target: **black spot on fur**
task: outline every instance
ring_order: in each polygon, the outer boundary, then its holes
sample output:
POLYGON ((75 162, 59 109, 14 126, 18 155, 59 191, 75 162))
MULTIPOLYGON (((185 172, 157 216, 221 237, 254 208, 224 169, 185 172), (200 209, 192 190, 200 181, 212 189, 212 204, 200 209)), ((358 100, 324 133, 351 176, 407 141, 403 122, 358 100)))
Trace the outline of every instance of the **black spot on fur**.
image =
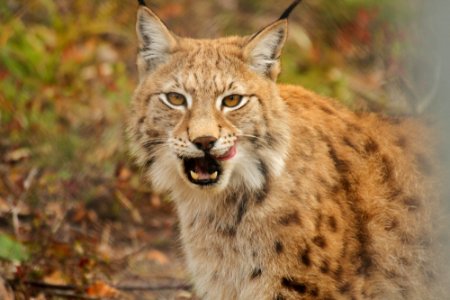
POLYGON ((420 201, 417 199, 413 197, 409 197, 405 199, 404 199, 403 203, 406 205, 409 211, 414 211, 420 208, 420 201))
POLYGON ((332 232, 337 232, 337 222, 335 217, 333 216, 329 216, 328 219, 328 223, 329 227, 332 232))
POLYGON ((262 275, 262 271, 261 268, 255 268, 252 272, 250 276, 250 279, 256 279, 256 278, 261 276, 262 275))
POLYGON ((301 223, 301 222, 298 211, 297 210, 291 211, 293 212, 288 213, 280 218, 279 222, 280 224, 285 226, 292 225, 300 225, 301 223))
POLYGON ((350 169, 347 161, 340 159, 337 154, 336 151, 332 145, 330 143, 329 148, 329 154, 333 161, 337 171, 340 173, 348 173, 350 169))
POLYGON ((261 173, 264 177, 265 180, 263 188, 259 190, 256 194, 256 203, 262 203, 265 199, 266 198, 269 191, 269 174, 267 166, 261 159, 259 162, 258 168, 261 173))
POLYGON ((152 157, 148 159, 147 160, 145 163, 145 169, 149 169, 154 163, 155 159, 152 157))
POLYGON ((302 264, 308 267, 311 266, 310 251, 309 247, 304 248, 306 249, 301 250, 299 254, 299 258, 302 264))
POLYGON ((302 294, 306 293, 307 289, 307 286, 303 283, 295 281, 286 277, 283 277, 281 281, 282 286, 286 288, 294 291, 300 294, 302 294))
POLYGON ((154 148, 159 145, 164 144, 160 141, 156 140, 147 140, 142 143, 142 147, 148 152, 146 153, 153 154, 154 148))
POLYGON ((309 292, 312 297, 318 297, 320 292, 319 291, 318 287, 316 286, 310 288, 310 292, 309 292))
POLYGON ((286 299, 283 295, 279 293, 279 294, 276 295, 274 299, 275 300, 286 300, 286 299))
POLYGON ((321 248, 325 248, 327 245, 325 238, 322 236, 321 235, 314 237, 312 240, 312 242, 316 245, 321 248))
POLYGON ((356 145, 354 145, 350 139, 351 138, 345 137, 343 137, 343 144, 353 149, 354 151, 359 152, 359 150, 356 145))
POLYGON ((237 192, 233 192, 229 194, 228 194, 225 200, 227 204, 232 205, 233 205, 239 202, 239 204, 244 196, 244 195, 241 194, 237 192))
POLYGON ((373 154, 379 151, 379 145, 371 138, 369 138, 366 143, 364 147, 366 153, 369 154, 373 154))
POLYGON ((432 171, 432 167, 430 163, 426 157, 422 154, 416 154, 416 162, 418 166, 420 172, 421 172, 426 175, 431 175, 432 171))
POLYGON ((329 272, 330 268, 329 263, 327 260, 323 260, 319 268, 321 272, 325 274, 329 272))
POLYGON ((396 218, 392 218, 394 219, 388 221, 384 228, 387 231, 391 231, 398 227, 399 224, 397 219, 396 218))
POLYGON ((352 123, 347 123, 347 129, 350 131, 357 132, 355 133, 360 133, 362 131, 361 127, 356 124, 352 123))
POLYGON ((221 232, 226 236, 230 237, 234 237, 236 234, 236 228, 233 226, 227 226, 227 227, 220 231, 221 232))
POLYGON ((269 174, 267 166, 262 160, 259 160, 258 164, 258 168, 260 172, 266 180, 268 178, 269 174))
POLYGON ((408 259, 404 257, 400 257, 399 260, 401 265, 408 266, 412 265, 411 261, 408 259))
POLYGON ((341 186, 343 190, 347 192, 347 193, 351 191, 351 185, 347 177, 346 178, 345 176, 341 178, 341 186))
POLYGON ((346 282, 339 287, 339 291, 341 294, 345 294, 349 293, 352 287, 350 283, 348 282, 346 282))
POLYGON ((382 158, 382 179, 384 183, 386 183, 390 181, 392 179, 393 175, 393 166, 391 160, 385 155, 383 155, 382 158))
POLYGON ((144 116, 140 118, 139 117, 138 124, 141 124, 145 122, 146 117, 144 116))
POLYGON ((277 240, 274 245, 276 253, 279 254, 281 254, 283 252, 284 248, 283 244, 279 241, 277 240))
POLYGON ((244 197, 241 198, 239 203, 238 205, 238 209, 236 217, 236 222, 237 226, 241 222, 243 217, 247 210, 248 202, 248 198, 244 196, 244 197))
POLYGON ((335 277, 335 278, 339 280, 342 276, 343 272, 343 268, 340 264, 335 271, 333 273, 335 277))
POLYGON ((255 129, 251 137, 249 137, 250 142, 256 146, 257 148, 261 148, 265 142, 261 140, 261 136, 257 129, 255 129))
POLYGON ((327 114, 331 115, 335 113, 329 108, 325 106, 320 106, 320 109, 327 114))
POLYGON ((357 274, 360 275, 366 276, 369 275, 369 271, 371 267, 373 264, 372 260, 366 248, 362 248, 359 253, 360 259, 360 265, 358 269, 357 270, 357 274))
POLYGON ((265 137, 268 145, 273 146, 277 144, 278 143, 278 139, 273 136, 270 132, 267 132, 265 137))
POLYGON ((149 129, 145 131, 147 136, 151 138, 154 138, 159 136, 159 132, 155 130, 151 130, 149 129))
POLYGON ((407 146, 407 141, 406 137, 402 136, 399 136, 395 143, 397 146, 403 149, 405 149, 407 146))
POLYGON ((317 217, 315 222, 315 226, 316 230, 320 230, 322 224, 323 216, 320 212, 317 217))
POLYGON ((255 195, 255 200, 257 204, 263 203, 266 198, 269 191, 269 184, 266 182, 263 187, 263 188, 256 192, 255 195))
POLYGON ((387 198, 390 200, 396 200, 403 192, 401 188, 394 188, 388 193, 387 198))

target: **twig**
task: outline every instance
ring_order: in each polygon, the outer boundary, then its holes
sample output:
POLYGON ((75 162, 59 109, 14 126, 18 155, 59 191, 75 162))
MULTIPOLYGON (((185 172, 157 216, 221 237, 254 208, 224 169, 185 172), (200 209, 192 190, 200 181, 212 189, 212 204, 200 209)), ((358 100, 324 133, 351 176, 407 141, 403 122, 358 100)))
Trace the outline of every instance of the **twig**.
POLYGON ((27 280, 23 281, 15 280, 7 280, 10 285, 14 286, 20 284, 28 285, 34 287, 44 289, 51 289, 69 291, 73 291, 78 289, 75 285, 63 285, 51 284, 43 282, 37 281, 27 280))
POLYGON ((25 280, 27 281, 9 280, 8 279, 8 283, 13 287, 20 284, 26 285, 41 290, 44 294, 53 296, 58 297, 70 299, 93 300, 97 300, 100 298, 91 297, 78 293, 78 288, 74 285, 63 285, 49 284, 44 282, 25 280))
POLYGON ((180 289, 185 290, 189 290, 193 287, 191 285, 184 283, 174 283, 172 284, 166 284, 156 285, 158 284, 150 285, 141 285, 137 286, 125 285, 117 285, 113 287, 117 289, 124 291, 145 291, 166 290, 178 290, 180 289))
POLYGON ((130 211, 132 218, 136 223, 141 224, 143 223, 143 219, 138 209, 136 209, 132 202, 121 192, 118 190, 116 190, 116 196, 119 201, 126 209, 130 211))
POLYGON ((95 297, 95 298, 78 294, 75 294, 62 292, 44 291, 43 293, 51 296, 64 298, 71 299, 90 300, 99 300, 100 298, 95 297))
MULTIPOLYGON (((183 283, 175 283, 169 284, 161 284, 139 285, 134 286, 130 285, 110 285, 115 289, 123 291, 146 291, 169 290, 177 290, 181 289, 185 290, 189 290, 193 287, 189 284, 183 283)), ((78 286, 72 285, 61 285, 45 283, 45 282, 27 280, 23 281, 13 280, 7 280, 11 286, 15 286, 19 284, 22 284, 45 290, 53 290, 71 292, 75 292, 80 290, 78 286)), ((81 297, 77 294, 65 294, 67 298, 70 295, 74 296, 81 297)), ((84 299, 97 299, 95 298, 81 298, 84 299)))

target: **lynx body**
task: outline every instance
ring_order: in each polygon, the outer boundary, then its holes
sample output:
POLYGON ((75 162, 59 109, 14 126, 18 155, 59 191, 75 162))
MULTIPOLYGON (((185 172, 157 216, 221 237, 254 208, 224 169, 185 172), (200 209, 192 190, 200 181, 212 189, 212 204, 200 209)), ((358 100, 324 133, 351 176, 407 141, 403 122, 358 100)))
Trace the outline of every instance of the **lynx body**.
POLYGON ((430 266, 431 214, 435 201, 431 175, 434 169, 430 156, 426 131, 412 120, 381 117, 374 114, 356 114, 336 103, 298 86, 277 85, 275 81, 280 70, 279 58, 287 33, 287 22, 284 17, 251 36, 201 40, 181 38, 170 32, 152 11, 142 5, 138 13, 137 30, 141 48, 138 57, 140 81, 135 93, 128 128, 132 152, 155 191, 169 194, 174 201, 180 221, 181 239, 195 291, 201 299, 431 299, 430 288, 434 273, 430 266))

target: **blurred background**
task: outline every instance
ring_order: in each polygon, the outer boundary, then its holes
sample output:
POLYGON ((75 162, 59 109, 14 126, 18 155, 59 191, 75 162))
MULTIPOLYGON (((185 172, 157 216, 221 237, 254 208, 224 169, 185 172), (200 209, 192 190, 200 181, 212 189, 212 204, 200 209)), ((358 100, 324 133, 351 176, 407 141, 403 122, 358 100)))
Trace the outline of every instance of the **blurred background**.
MULTIPOLYGON (((12 299, 11 286, 17 299, 63 299, 77 297, 81 299, 116 297, 123 299, 191 299, 177 239, 177 222, 171 205, 163 195, 155 195, 141 180, 141 174, 127 156, 124 122, 137 77, 135 58, 137 47, 134 29, 137 1, 99 0, 34 0, 24 1, 0 0, 0 277, 8 284, 0 284, 0 299, 12 299)), ((448 86, 445 68, 446 31, 445 13, 450 11, 445 0, 426 1, 422 0, 305 0, 291 16, 289 39, 283 54, 280 82, 300 84, 321 94, 335 98, 355 111, 373 111, 394 115, 418 115, 445 121, 450 115, 446 101, 448 86)), ((245 0, 147 0, 148 4, 177 35, 201 38, 250 34, 278 18, 291 1, 245 0)), ((448 123, 439 122, 443 133, 447 133, 448 123)))

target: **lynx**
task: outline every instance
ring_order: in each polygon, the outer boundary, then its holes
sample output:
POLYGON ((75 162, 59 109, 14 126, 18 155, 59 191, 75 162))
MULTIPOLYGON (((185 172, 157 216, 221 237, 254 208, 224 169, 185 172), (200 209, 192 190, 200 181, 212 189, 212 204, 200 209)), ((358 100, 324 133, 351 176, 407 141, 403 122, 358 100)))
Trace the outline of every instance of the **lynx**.
POLYGON ((173 199, 179 219, 182 244, 195 292, 202 299, 267 299, 272 300, 307 299, 432 299, 431 290, 434 274, 431 264, 432 212, 436 202, 432 175, 437 167, 432 159, 430 135, 425 127, 410 118, 401 119, 368 113, 355 113, 337 103, 298 86, 278 85, 276 81, 280 71, 280 56, 287 34, 289 14, 300 1, 295 1, 279 19, 252 35, 241 37, 237 36, 206 40, 180 37, 171 32, 141 0, 137 18, 137 33, 140 46, 137 61, 140 81, 133 98, 128 129, 131 151, 155 191, 168 194, 173 199))

